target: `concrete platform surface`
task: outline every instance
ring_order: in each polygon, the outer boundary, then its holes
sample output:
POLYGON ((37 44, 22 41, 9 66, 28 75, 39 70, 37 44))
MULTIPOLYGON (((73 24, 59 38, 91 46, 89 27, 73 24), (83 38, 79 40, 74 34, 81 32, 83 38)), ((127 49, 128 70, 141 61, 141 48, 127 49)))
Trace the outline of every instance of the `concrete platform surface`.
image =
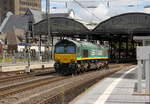
POLYGON ((79 96, 77 97, 71 102, 68 104, 150 104, 150 96, 147 96, 133 95, 134 93, 134 88, 136 81, 137 83, 136 76, 136 68, 138 67, 133 67, 135 68, 128 68, 120 71, 109 77, 108 77, 101 81, 96 84, 90 88, 85 92, 79 96))
MULTIPOLYGON (((21 63, 23 64, 20 63, 18 64, 10 64, 7 66, 8 65, 3 66, 0 68, 0 72, 5 72, 18 71, 25 70, 25 67, 28 66, 28 63, 21 63)), ((35 69, 42 68, 42 66, 43 64, 45 68, 48 67, 53 67, 54 63, 54 61, 51 61, 47 62, 34 62, 30 63, 30 67, 31 69, 35 69)))

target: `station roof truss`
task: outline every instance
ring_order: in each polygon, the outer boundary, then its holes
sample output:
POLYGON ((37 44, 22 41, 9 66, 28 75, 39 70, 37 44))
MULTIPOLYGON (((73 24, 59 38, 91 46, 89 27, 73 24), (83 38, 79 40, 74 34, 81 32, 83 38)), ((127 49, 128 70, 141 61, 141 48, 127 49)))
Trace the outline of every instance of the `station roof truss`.
MULTIPOLYGON (((134 35, 150 35, 150 14, 138 12, 134 12, 136 13, 127 13, 118 15, 110 18, 106 20, 99 23, 94 29, 90 31, 86 26, 79 22, 73 19, 64 17, 52 17, 49 19, 50 27, 50 31, 53 36, 65 36, 72 37, 87 38, 87 34, 89 38, 95 40, 109 40, 113 38, 113 39, 117 39, 119 37, 123 39, 124 38, 129 38, 133 36, 134 35)), ((44 19, 38 23, 34 24, 34 34, 37 35, 39 34, 46 35, 48 30, 47 19, 44 19)))
POLYGON ((125 36, 129 37, 134 35, 150 35, 150 14, 142 13, 134 12, 136 13, 127 13, 115 16, 108 19, 100 23, 92 30, 92 33, 93 37, 97 37, 96 38, 100 37, 107 38, 105 37, 120 36, 125 36))
MULTIPOLYGON (((78 37, 83 36, 90 32, 90 30, 81 23, 75 20, 70 18, 60 17, 51 17, 49 20, 50 32, 50 33, 55 36, 59 35, 58 36, 62 35, 72 37, 76 36, 78 37)), ((48 24, 47 26, 48 21, 47 21, 48 19, 44 19, 46 20, 43 20, 38 23, 34 24, 34 34, 38 35, 41 34, 48 34, 48 24)))

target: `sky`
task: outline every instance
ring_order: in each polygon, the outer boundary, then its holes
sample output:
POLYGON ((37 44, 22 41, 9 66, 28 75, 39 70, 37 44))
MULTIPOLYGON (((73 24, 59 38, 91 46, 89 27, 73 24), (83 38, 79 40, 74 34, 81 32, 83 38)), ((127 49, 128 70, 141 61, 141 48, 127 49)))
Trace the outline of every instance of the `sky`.
MULTIPOLYGON (((145 9, 144 7, 150 5, 150 0, 50 0, 50 8, 55 7, 58 9, 66 8, 66 3, 68 9, 73 9, 75 13, 75 18, 76 18, 89 22, 98 22, 106 19, 119 14, 130 12, 143 12, 150 13, 150 8, 145 9), (93 8, 88 8, 90 7, 95 7, 93 8)), ((42 11, 45 11, 46 4, 46 0, 42 0, 42 11)))

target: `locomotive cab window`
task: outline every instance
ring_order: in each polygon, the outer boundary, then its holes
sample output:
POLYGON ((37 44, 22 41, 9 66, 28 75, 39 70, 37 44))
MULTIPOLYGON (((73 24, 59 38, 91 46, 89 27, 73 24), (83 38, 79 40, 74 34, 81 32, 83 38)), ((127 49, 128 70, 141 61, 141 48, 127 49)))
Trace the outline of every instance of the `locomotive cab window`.
POLYGON ((55 50, 55 53, 64 53, 64 46, 57 46, 55 50))
POLYGON ((66 49, 67 52, 65 53, 75 53, 75 47, 73 46, 67 46, 66 49))
POLYGON ((71 45, 64 45, 62 46, 56 46, 55 53, 61 53, 59 54, 64 53, 75 53, 75 46, 71 45))

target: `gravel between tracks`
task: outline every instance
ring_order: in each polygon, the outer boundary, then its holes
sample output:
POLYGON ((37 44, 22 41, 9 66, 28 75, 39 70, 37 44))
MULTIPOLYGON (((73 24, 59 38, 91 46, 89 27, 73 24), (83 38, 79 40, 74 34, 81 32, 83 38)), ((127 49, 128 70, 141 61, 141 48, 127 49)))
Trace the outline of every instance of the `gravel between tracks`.
POLYGON ((17 75, 19 74, 11 76, 9 76, 4 78, 0 78, 0 87, 6 85, 13 84, 11 83, 23 82, 25 80, 37 78, 38 76, 41 77, 42 75, 46 75, 55 73, 55 72, 51 70, 52 71, 44 70, 40 70, 37 72, 32 72, 28 74, 27 73, 21 74, 17 75))
MULTIPOLYGON (((82 84, 82 82, 86 79, 84 78, 89 78, 89 80, 91 80, 98 75, 101 75, 107 71, 105 70, 101 71, 94 71, 90 73, 77 76, 73 76, 70 78, 64 80, 49 84, 35 88, 31 90, 29 90, 19 93, 8 96, 4 98, 1 98, 0 100, 0 104, 37 104, 41 102, 41 101, 58 94, 61 93, 63 98, 64 94, 63 96, 64 91, 72 87, 72 86, 76 86, 80 84, 82 84)), ((118 70, 122 68, 124 67, 117 68, 113 67, 113 65, 112 66, 113 68, 112 69, 118 70)))
MULTIPOLYGON (((9 79, 10 78, 17 77, 18 75, 18 77, 27 75, 28 74, 24 72, 26 71, 16 71, 14 72, 0 72, 0 81, 4 79, 9 79)), ((30 70, 32 71, 31 74, 36 74, 46 72, 54 72, 54 68, 50 67, 52 68, 45 67, 47 68, 41 69, 40 68, 38 69, 30 70)))
POLYGON ((48 75, 46 76, 37 76, 36 78, 36 76, 32 78, 28 78, 20 80, 14 81, 7 83, 3 83, 5 84, 0 85, 0 90, 5 89, 8 87, 14 86, 18 86, 22 84, 31 82, 40 80, 48 78, 50 79, 51 78, 55 76, 53 75, 48 75))

